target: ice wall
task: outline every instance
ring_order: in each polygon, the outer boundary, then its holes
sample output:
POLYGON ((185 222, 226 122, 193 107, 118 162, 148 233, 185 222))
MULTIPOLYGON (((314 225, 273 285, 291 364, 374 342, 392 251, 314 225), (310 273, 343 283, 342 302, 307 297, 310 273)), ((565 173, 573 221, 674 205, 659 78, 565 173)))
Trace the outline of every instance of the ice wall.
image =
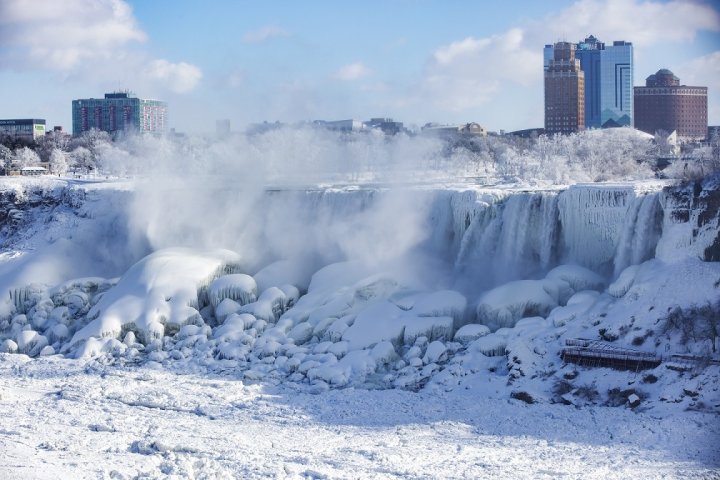
MULTIPOLYGON (((656 256, 666 261, 686 255, 713 260, 718 242, 718 187, 669 187, 635 184, 589 184, 548 191, 520 191, 516 189, 480 187, 462 189, 434 187, 373 188, 353 187, 266 190, 249 208, 241 210, 244 217, 211 225, 223 235, 210 234, 208 238, 237 238, 237 243, 216 245, 241 253, 251 273, 279 259, 303 260, 313 272, 330 263, 344 260, 363 261, 376 271, 410 267, 417 276, 434 277, 435 286, 474 294, 512 280, 541 278, 557 264, 577 264, 614 278, 625 268, 656 256)), ((124 207, 133 191, 106 186, 94 187, 54 186, 51 193, 25 192, 24 198, 38 198, 33 202, 7 201, 1 229, 5 258, 0 258, 0 277, 13 283, 59 282, 80 276, 117 276, 148 251, 173 246, 144 243, 124 207), (47 269, 47 259, 62 259, 71 259, 56 268, 52 278, 32 278, 18 273, 47 269), (69 257, 62 252, 82 250, 83 254, 69 257), (14 251, 31 251, 13 260, 14 251)), ((192 245, 193 236, 188 236, 183 246, 201 248, 206 245, 192 245)), ((173 229, 157 235, 171 241, 173 229)), ((221 212, 229 218, 240 214, 235 210, 221 212)), ((196 222, 195 217, 186 216, 185 222, 196 222)), ((163 229, 162 222, 153 228, 163 229)))
POLYGON ((629 184, 588 184, 572 186, 564 190, 528 191, 493 189, 454 190, 450 189, 343 189, 279 190, 268 192, 261 216, 268 219, 270 226, 264 229, 265 244, 271 251, 268 256, 275 258, 289 253, 317 258, 319 263, 352 259, 373 258, 392 249, 384 259, 419 252, 446 265, 449 271, 448 286, 465 291, 484 290, 508 281, 542 277, 555 266, 566 263, 582 265, 608 277, 615 277, 625 268, 653 257, 663 229, 662 185, 640 186, 629 184), (277 239, 292 239, 293 246, 277 239))

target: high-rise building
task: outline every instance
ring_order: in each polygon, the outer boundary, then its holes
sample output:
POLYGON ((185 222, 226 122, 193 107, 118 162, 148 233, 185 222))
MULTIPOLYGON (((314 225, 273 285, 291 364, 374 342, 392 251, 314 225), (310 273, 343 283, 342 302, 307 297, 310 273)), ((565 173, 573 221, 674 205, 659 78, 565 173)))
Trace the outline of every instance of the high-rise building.
POLYGON ((634 87, 635 127, 652 135, 661 129, 668 133, 677 132, 677 136, 680 141, 699 140, 706 138, 708 126, 707 87, 680 85, 680 79, 669 70, 662 69, 646 78, 646 87, 634 87))
POLYGON ((161 133, 165 131, 167 123, 167 103, 156 100, 141 99, 129 92, 114 92, 105 94, 103 99, 80 99, 72 101, 72 112, 73 134, 78 135, 83 132, 94 128, 113 134, 120 132, 161 133))
POLYGON ((584 84, 584 73, 581 69, 579 60, 575 58, 576 45, 568 42, 558 42, 553 47, 553 57, 545 69, 544 80, 545 104, 545 129, 547 133, 569 133, 584 129, 585 123, 584 84))
MULTIPOLYGON (((633 47, 630 42, 616 41, 610 46, 590 35, 583 41, 576 44, 575 56, 579 61, 585 77, 585 128, 602 128, 633 125, 633 47)), ((546 45, 544 49, 544 63, 546 72, 553 55, 554 45, 546 45)))

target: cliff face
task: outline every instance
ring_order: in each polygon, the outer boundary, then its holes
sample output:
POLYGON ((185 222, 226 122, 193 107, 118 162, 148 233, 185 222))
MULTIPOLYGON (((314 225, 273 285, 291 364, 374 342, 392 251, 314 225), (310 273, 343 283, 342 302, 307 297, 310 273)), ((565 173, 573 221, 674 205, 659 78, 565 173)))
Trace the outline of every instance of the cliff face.
MULTIPOLYGON (((664 204, 665 216, 664 235, 677 247, 689 247, 691 253, 705 261, 720 261, 720 177, 714 177, 678 186, 665 188, 664 194, 664 204)), ((671 253, 668 251, 658 251, 659 256, 671 253)))
POLYGON ((0 189, 0 249, 12 248, 38 231, 46 228, 56 220, 60 209, 67 213, 76 212, 84 201, 86 194, 85 190, 77 188, 69 188, 62 184, 47 183, 34 185, 10 185, 6 188, 0 189))

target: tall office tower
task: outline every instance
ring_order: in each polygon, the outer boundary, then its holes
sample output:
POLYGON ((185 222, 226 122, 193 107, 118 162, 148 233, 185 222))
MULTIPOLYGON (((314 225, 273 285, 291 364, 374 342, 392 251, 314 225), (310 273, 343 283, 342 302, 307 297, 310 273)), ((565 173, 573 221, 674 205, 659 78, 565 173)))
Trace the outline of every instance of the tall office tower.
POLYGON ((113 134, 120 132, 155 133, 161 133, 165 131, 167 123, 167 103, 156 100, 141 99, 129 92, 114 92, 106 93, 103 99, 80 99, 72 101, 72 113, 73 135, 78 135, 83 132, 94 128, 113 134))
POLYGON ((544 76, 545 106, 545 129, 547 133, 569 133, 584 129, 585 124, 584 85, 584 74, 580 67, 580 62, 575 57, 576 46, 568 42, 558 42, 553 47, 553 56, 546 68, 544 76))
MULTIPOLYGON (((580 61, 580 65, 585 75, 585 128, 602 128, 633 125, 633 47, 630 42, 616 41, 610 47, 590 34, 584 41, 577 43, 575 55, 580 61)), ((546 71, 553 54, 553 45, 546 45, 544 49, 544 62, 546 71)))
POLYGON ((681 85, 677 76, 667 69, 662 69, 646 78, 646 87, 634 87, 635 122, 636 128, 654 135, 659 129, 670 133, 676 130, 678 139, 682 141, 700 140, 706 138, 708 130, 708 120, 707 87, 681 85))

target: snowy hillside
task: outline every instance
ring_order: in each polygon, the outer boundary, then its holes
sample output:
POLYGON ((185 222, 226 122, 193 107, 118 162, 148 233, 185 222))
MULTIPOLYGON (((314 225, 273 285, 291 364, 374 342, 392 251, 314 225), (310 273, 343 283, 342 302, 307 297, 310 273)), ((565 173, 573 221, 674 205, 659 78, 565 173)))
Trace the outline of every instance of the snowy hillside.
MULTIPOLYGON (((74 388, 60 387, 59 399, 71 390, 84 399, 95 381, 103 383, 101 398, 119 402, 110 417, 133 415, 127 408, 138 405, 198 416, 198 428, 211 430, 206 418, 243 419, 220 404, 241 402, 273 416, 262 395, 309 395, 279 409, 312 410, 316 402, 347 402, 347 409, 371 409, 375 401, 387 408, 431 409, 451 403, 478 413, 498 407, 502 418, 528 414, 533 426, 515 430, 493 422, 428 413, 434 434, 419 427, 426 448, 441 428, 463 437, 465 427, 495 434, 545 437, 548 417, 572 423, 578 432, 593 428, 596 412, 610 416, 598 442, 606 446, 617 435, 639 449, 643 440, 625 433, 620 424, 637 421, 640 429, 652 429, 655 417, 670 429, 683 429, 683 418, 692 418, 702 432, 686 432, 689 442, 668 465, 652 456, 627 475, 638 476, 643 468, 702 476, 720 466, 717 454, 690 445, 718 439, 720 349, 720 189, 715 181, 681 187, 655 182, 578 185, 541 190, 502 187, 438 186, 296 188, 192 189, 170 183, 158 186, 42 179, 5 181, 0 187, 2 211, 0 285, 5 292, 0 310, 0 405, 5 409, 22 402, 23 372, 35 372, 39 400, 55 388, 48 369, 84 370, 74 388), (118 386, 135 378, 162 386, 178 373, 229 391, 215 394, 200 386, 188 393, 118 386)), ((271 470, 243 470, 195 445, 170 445, 167 432, 145 438, 100 415, 91 423, 108 436, 121 438, 130 453, 165 457, 166 473, 185 474, 194 467, 178 459, 203 457, 203 466, 234 475, 266 476, 271 470)), ((358 468, 370 475, 401 475, 396 449, 389 446, 371 454, 387 456, 390 470, 374 470, 358 459, 358 468)), ((285 475, 339 476, 337 467, 313 464, 303 467, 285 465, 285 475)), ((426 469, 405 475, 436 476, 450 457, 439 451, 426 469)), ((46 450, 75 449, 57 436, 46 450)), ((396 410, 381 427, 406 422, 396 410)), ((587 442, 582 433, 551 441, 587 442)), ((525 448, 515 440, 497 448, 525 448)), ((340 422, 341 412, 332 411, 330 423, 340 422)), ((362 429, 373 426, 371 416, 361 421, 362 429)), ((608 459, 590 457, 596 468, 608 459)), ((672 443, 668 437, 657 445, 662 450, 672 443)), ((608 455, 622 462, 625 454, 614 452, 608 455)), ((48 415, 56 407, 42 400, 48 415)), ((473 449, 467 461, 482 455, 473 449)), ((566 464, 562 471, 579 473, 566 464)), ((469 466, 463 475, 476 476, 469 466)), ((137 468, 152 468, 143 460, 137 468)))

